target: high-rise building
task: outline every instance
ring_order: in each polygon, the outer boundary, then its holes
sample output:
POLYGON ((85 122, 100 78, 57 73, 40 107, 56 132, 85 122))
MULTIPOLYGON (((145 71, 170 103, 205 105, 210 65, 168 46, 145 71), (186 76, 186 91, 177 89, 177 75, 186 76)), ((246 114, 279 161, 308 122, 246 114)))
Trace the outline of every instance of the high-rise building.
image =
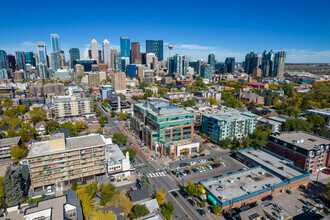
POLYGON ((146 65, 147 65, 149 69, 151 69, 151 65, 153 61, 153 57, 155 57, 155 54, 153 53, 147 53, 146 56, 146 65))
POLYGON ((84 59, 90 59, 89 54, 89 50, 87 47, 84 51, 84 59))
POLYGON ((99 55, 98 44, 96 40, 94 38, 91 42, 91 55, 92 59, 97 61, 98 64, 99 62, 99 55))
POLYGON ((108 68, 109 67, 111 63, 110 50, 110 44, 108 40, 106 39, 102 42, 103 54, 103 59, 104 63, 108 64, 108 68))
POLYGON ((125 93, 126 91, 126 76, 125 72, 121 72, 117 73, 113 73, 111 76, 111 83, 113 87, 114 91, 115 89, 117 93, 121 93, 119 92, 125 93))
POLYGON ((74 67, 77 62, 76 61, 80 59, 80 52, 79 48, 70 48, 69 53, 69 60, 71 68, 75 68, 74 67))
POLYGON ((45 42, 38 42, 37 44, 37 48, 39 60, 38 61, 39 63, 43 63, 47 65, 45 66, 48 66, 48 62, 47 55, 46 46, 45 42))
POLYGON ((201 71, 201 66, 203 65, 204 61, 202 60, 197 60, 196 65, 196 71, 197 75, 200 75, 201 71))
POLYGON ((83 115, 92 113, 94 111, 93 106, 93 100, 90 98, 77 98, 74 96, 69 97, 65 96, 63 97, 59 97, 53 98, 55 113, 56 118, 63 117, 69 117, 83 115))
POLYGON ((203 64, 201 67, 201 77, 205 80, 209 80, 207 81, 212 82, 213 72, 213 67, 209 64, 203 64))
POLYGON ((0 70, 3 69, 8 69, 8 65, 7 56, 6 52, 4 50, 0 50, 0 70))
POLYGON ((268 77, 266 76, 271 76, 273 75, 274 67, 274 52, 272 50, 270 51, 265 50, 262 55, 262 63, 261 68, 263 76, 268 77))
MULTIPOLYGON (((14 72, 16 69, 16 57, 14 55, 8 54, 7 57, 8 64, 8 68, 12 69, 14 72)), ((0 68, 1 66, 1 51, 0 53, 0 68)), ((1 71, 1 67, 0 69, 1 71)))
POLYGON ((37 70, 39 78, 40 78, 44 80, 48 78, 47 65, 44 63, 41 62, 37 64, 37 70))
POLYGON ((187 59, 185 55, 184 58, 182 60, 182 75, 184 76, 188 76, 189 74, 189 58, 187 59))
POLYGON ((130 58, 128 57, 121 57, 121 71, 126 72, 126 66, 130 64, 130 58))
POLYGON ((65 54, 63 50, 60 50, 60 54, 59 52, 60 58, 60 65, 63 66, 61 67, 66 66, 65 54))
POLYGON ((115 68, 113 69, 117 70, 121 70, 122 62, 121 64, 122 60, 121 62, 121 56, 122 58, 121 52, 117 52, 116 54, 115 52, 115 68))
POLYGON ((272 75, 279 77, 283 77, 285 64, 285 59, 286 55, 285 51, 280 51, 275 54, 274 69, 274 74, 272 75))
POLYGON ((61 69, 61 60, 60 53, 59 51, 55 51, 51 53, 51 65, 54 72, 58 70, 59 69, 61 69))
POLYGON ((138 42, 132 42, 131 45, 131 63, 134 64, 142 64, 142 60, 140 50, 140 43, 138 42))
POLYGON ((58 34, 51 34, 51 42, 52 52, 53 52, 57 51, 60 52, 60 45, 59 38, 58 34))
POLYGON ((182 59, 183 59, 181 55, 179 54, 174 55, 173 57, 169 58, 169 73, 172 74, 176 73, 180 76, 184 75, 183 74, 183 64, 182 59))
POLYGON ((152 65, 152 69, 157 70, 158 68, 158 59, 155 55, 153 58, 152 65))
POLYGON ((121 56, 124 57, 130 57, 130 37, 120 37, 120 42, 121 56))
POLYGON ((100 84, 100 73, 88 73, 88 82, 89 88, 98 87, 100 84))
POLYGON ((254 68, 259 67, 261 63, 261 56, 258 54, 254 52, 250 52, 250 53, 246 55, 245 60, 245 72, 248 74, 252 74, 254 68))
POLYGON ((136 65, 127 65, 127 77, 133 78, 137 76, 137 72, 136 74, 137 70, 136 65))
POLYGON ((212 66, 213 68, 215 64, 215 55, 213 54, 209 54, 208 57, 208 64, 212 66))
POLYGON ((111 49, 111 65, 110 63, 109 68, 115 69, 115 56, 117 52, 117 48, 113 47, 111 49))
POLYGON ((163 61, 163 40, 146 40, 146 53, 154 53, 156 57, 157 57, 159 61, 163 61))
POLYGON ((25 64, 31 64, 32 66, 36 66, 36 62, 34 57, 34 53, 32 52, 24 52, 25 64))
POLYGON ((25 68, 25 63, 24 52, 17 52, 15 53, 16 57, 17 65, 17 70, 25 70, 26 66, 25 68))
POLYGON ((227 67, 227 72, 230 73, 234 73, 235 71, 235 58, 233 57, 227 57, 225 61, 225 63, 227 67))

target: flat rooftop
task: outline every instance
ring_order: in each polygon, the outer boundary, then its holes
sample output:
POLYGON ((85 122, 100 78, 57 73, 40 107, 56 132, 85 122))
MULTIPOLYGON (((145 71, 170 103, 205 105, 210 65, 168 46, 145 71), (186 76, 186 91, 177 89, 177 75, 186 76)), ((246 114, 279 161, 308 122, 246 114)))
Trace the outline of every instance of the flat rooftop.
POLYGON ((319 113, 327 115, 330 115, 330 108, 325 108, 327 109, 323 109, 311 110, 306 111, 308 112, 312 112, 319 113))
POLYGON ((330 140, 326 138, 320 137, 315 135, 300 131, 296 131, 298 132, 287 132, 272 134, 270 136, 276 139, 282 140, 282 141, 293 144, 293 145, 298 146, 307 150, 315 149, 315 145, 325 144, 328 145, 330 144, 330 140))
POLYGON ((249 119, 252 117, 256 117, 257 115, 250 112, 242 112, 235 110, 231 111, 222 111, 215 113, 205 114, 205 116, 214 118, 220 121, 224 120, 229 121, 231 121, 239 119, 249 119))
POLYGON ((295 177, 303 175, 303 173, 293 168, 290 161, 286 159, 282 159, 279 157, 274 156, 271 154, 257 148, 258 149, 251 149, 239 151, 239 153, 243 155, 248 158, 253 160, 265 167, 277 173, 283 177, 290 178, 288 179, 295 177))
POLYGON ((168 116, 173 115, 190 114, 194 114, 191 112, 186 110, 180 106, 173 104, 167 101, 157 100, 159 101, 147 101, 143 103, 134 104, 144 110, 149 112, 152 115, 156 117, 168 116))
POLYGON ((65 148, 61 148, 51 149, 50 146, 50 141, 45 141, 32 143, 32 145, 29 152, 27 157, 31 157, 40 155, 49 154, 66 151, 77 149, 103 145, 105 144, 105 140, 101 135, 95 134, 91 134, 89 135, 81 136, 77 137, 73 137, 65 139, 65 148))
POLYGON ((122 151, 117 144, 108 144, 110 145, 106 145, 105 150, 106 157, 107 163, 111 165, 116 164, 118 164, 121 160, 125 158, 125 156, 122 151))
POLYGON ((18 143, 20 139, 20 137, 14 137, 12 138, 6 138, 0 139, 0 147, 5 146, 11 145, 14 144, 18 144, 18 143))
POLYGON ((250 169, 221 177, 201 182, 204 187, 208 190, 223 203, 239 197, 243 196, 268 188, 272 186, 284 182, 280 178, 272 174, 259 166, 260 167, 255 167, 250 169))

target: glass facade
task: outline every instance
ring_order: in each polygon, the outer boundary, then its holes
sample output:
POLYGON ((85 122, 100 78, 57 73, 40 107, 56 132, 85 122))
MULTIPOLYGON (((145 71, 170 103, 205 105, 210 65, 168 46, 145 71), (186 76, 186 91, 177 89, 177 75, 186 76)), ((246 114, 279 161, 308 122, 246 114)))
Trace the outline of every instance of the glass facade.
POLYGON ((77 62, 76 61, 80 59, 80 52, 79 48, 70 48, 69 53, 70 64, 71 68, 75 68, 74 67, 77 62))
POLYGON ((4 50, 0 50, 0 70, 3 69, 8 69, 7 55, 5 51, 4 50))
POLYGON ((163 59, 163 40, 146 40, 146 53, 154 53, 156 57, 157 57, 159 61, 162 61, 163 59))
POLYGON ((24 52, 25 64, 31 64, 32 66, 36 66, 36 63, 33 52, 24 52))
POLYGON ((136 71, 136 65, 127 65, 127 76, 131 78, 132 78, 137 76, 136 71))
POLYGON ((92 69, 92 64, 97 64, 96 60, 79 60, 75 61, 78 62, 76 63, 84 66, 84 71, 86 72, 90 72, 92 69))
POLYGON ((235 71, 235 58, 233 57, 227 57, 225 61, 225 64, 227 68, 227 73, 234 73, 235 71))
POLYGON ((46 44, 43 42, 38 42, 37 46, 39 61, 39 63, 43 63, 47 65, 48 67, 47 55, 46 48, 46 44))
POLYGON ((212 81, 212 79, 213 69, 211 65, 207 64, 207 66, 205 63, 203 66, 202 64, 201 71, 201 77, 204 79, 209 79, 207 80, 212 81))
POLYGON ((58 34, 51 34, 51 40, 52 52, 59 51, 60 51, 60 45, 59 38, 58 34))
POLYGON ((19 70, 25 70, 25 62, 24 53, 22 52, 16 52, 17 68, 19 70))
POLYGON ((120 42, 121 56, 124 57, 130 57, 130 38, 128 37, 120 37, 120 42))

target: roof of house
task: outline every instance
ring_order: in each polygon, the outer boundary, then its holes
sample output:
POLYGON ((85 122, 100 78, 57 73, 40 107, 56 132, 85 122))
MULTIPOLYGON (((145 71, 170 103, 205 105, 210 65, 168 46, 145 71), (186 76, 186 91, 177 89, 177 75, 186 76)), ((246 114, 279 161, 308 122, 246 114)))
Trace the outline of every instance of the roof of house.
POLYGON ((255 93, 249 92, 244 92, 243 90, 242 95, 242 97, 246 99, 256 99, 265 98, 255 93))
POLYGON ((149 194, 148 189, 144 188, 134 191, 129 192, 129 196, 131 200, 133 203, 136 202, 142 201, 148 199, 149 199, 149 194))

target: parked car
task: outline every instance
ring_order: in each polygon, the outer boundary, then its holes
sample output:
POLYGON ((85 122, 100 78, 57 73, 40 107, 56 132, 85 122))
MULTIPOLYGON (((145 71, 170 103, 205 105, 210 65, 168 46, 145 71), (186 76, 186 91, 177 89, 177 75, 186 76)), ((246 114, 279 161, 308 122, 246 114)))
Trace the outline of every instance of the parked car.
POLYGON ((322 172, 323 173, 327 175, 329 175, 330 173, 330 169, 323 169, 322 172))
POLYGON ((206 212, 204 210, 200 209, 197 210, 199 214, 203 217, 207 216, 206 215, 206 212))
POLYGON ((194 200, 190 199, 188 199, 188 202, 193 206, 197 205, 196 204, 196 202, 194 200))
POLYGON ((180 193, 184 198, 188 198, 188 194, 184 191, 184 188, 180 188, 179 193, 180 191, 180 193))
POLYGON ((301 199, 300 200, 304 205, 309 206, 309 202, 308 204, 305 200, 301 199))
POLYGON ((198 172, 198 169, 197 168, 193 168, 192 170, 194 173, 198 172))
POLYGON ((190 164, 190 166, 192 166, 196 164, 196 161, 191 161, 190 164))
POLYGON ((302 211, 307 212, 310 210, 310 207, 306 206, 302 206, 302 211))
POLYGON ((203 143, 205 144, 210 143, 210 140, 205 140, 203 143))
POLYGON ((189 158, 187 157, 184 157, 180 158, 180 160, 187 160, 189 158))
POLYGON ((205 156, 204 152, 203 154, 200 154, 199 157, 201 157, 205 156))
POLYGON ((207 168, 212 169, 213 169, 211 165, 207 165, 207 168))
POLYGON ((176 199, 178 196, 178 194, 177 193, 172 191, 171 193, 176 199))
POLYGON ((181 162, 180 167, 183 167, 188 166, 188 163, 182 163, 181 162))
POLYGON ((184 171, 181 171, 181 175, 184 176, 188 174, 184 171))
POLYGON ((201 159, 200 158, 199 163, 205 163, 207 161, 203 159, 201 159))
POLYGON ((188 170, 184 170, 184 172, 188 175, 190 175, 192 173, 188 170))
POLYGON ((209 161, 213 162, 214 160, 214 158, 208 158, 207 161, 209 161))
POLYGON ((308 213, 308 215, 313 216, 315 216, 317 214, 317 210, 313 208, 314 209, 311 209, 308 213))
POLYGON ((197 158, 198 156, 199 155, 194 155, 190 158, 197 158))

